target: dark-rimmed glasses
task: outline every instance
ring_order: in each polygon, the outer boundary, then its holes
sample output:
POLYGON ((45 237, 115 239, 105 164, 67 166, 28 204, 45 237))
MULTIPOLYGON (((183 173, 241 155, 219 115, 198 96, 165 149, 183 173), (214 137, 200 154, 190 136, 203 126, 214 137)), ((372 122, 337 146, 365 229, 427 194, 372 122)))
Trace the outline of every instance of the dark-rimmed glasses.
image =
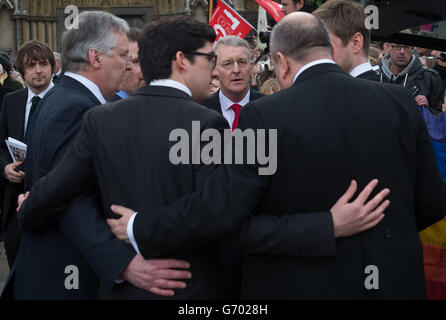
POLYGON ((212 69, 214 69, 216 65, 217 57, 217 55, 213 53, 207 53, 195 51, 184 51, 184 53, 189 54, 197 55, 201 55, 207 57, 208 60, 212 69))
POLYGON ((400 45, 396 44, 392 44, 391 47, 397 51, 401 51, 399 50, 404 49, 404 51, 408 52, 414 49, 414 47, 412 46, 400 45))

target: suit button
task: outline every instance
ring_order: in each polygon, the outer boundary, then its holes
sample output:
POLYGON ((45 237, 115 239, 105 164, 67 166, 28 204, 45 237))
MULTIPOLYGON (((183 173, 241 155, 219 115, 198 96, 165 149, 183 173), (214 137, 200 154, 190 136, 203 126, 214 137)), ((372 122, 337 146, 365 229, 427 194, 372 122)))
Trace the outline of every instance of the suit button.
POLYGON ((391 231, 388 229, 386 229, 384 233, 385 237, 387 238, 391 238, 391 231))

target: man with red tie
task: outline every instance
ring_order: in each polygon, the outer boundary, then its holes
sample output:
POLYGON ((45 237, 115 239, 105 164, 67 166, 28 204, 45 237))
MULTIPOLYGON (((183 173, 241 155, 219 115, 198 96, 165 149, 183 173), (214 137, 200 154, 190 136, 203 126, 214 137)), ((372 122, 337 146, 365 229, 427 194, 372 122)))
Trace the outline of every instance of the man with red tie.
POLYGON ((214 51, 217 55, 217 62, 212 74, 213 77, 218 77, 221 86, 219 91, 212 95, 210 99, 203 103, 206 106, 217 111, 225 117, 233 131, 238 125, 238 118, 242 108, 250 102, 264 96, 263 94, 250 90, 250 78, 253 72, 253 63, 251 62, 250 49, 248 42, 240 37, 234 36, 227 36, 219 39, 215 45, 214 51))

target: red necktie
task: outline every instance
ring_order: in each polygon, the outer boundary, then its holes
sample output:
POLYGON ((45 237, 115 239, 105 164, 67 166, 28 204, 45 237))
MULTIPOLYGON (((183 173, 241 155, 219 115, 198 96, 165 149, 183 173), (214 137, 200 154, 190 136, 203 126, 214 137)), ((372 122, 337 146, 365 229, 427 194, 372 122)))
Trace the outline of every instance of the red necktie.
POLYGON ((238 121, 239 117, 242 107, 241 105, 237 104, 233 104, 231 107, 235 113, 235 116, 232 127, 232 132, 238 125, 238 121))

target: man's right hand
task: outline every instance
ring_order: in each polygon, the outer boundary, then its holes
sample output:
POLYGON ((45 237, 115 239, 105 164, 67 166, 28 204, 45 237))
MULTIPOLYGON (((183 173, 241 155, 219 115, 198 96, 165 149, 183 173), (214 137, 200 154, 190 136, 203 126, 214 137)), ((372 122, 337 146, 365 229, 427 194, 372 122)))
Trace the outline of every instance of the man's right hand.
POLYGON ((122 278, 139 288, 161 296, 173 296, 175 293, 173 289, 182 289, 186 288, 186 282, 180 280, 190 279, 192 275, 190 272, 182 269, 189 269, 190 266, 188 262, 174 259, 150 259, 146 260, 139 254, 132 259, 127 268, 122 274, 122 278))
POLYGON ((22 171, 15 172, 17 171, 13 170, 18 166, 24 163, 22 162, 24 161, 19 161, 17 162, 11 163, 5 166, 4 168, 4 172, 5 176, 10 182, 15 183, 22 183, 24 179, 25 173, 22 171))
POLYGON ((390 202, 389 200, 383 201, 391 191, 387 188, 378 193, 372 200, 366 202, 368 198, 378 184, 378 180, 374 179, 367 185, 353 202, 349 202, 354 195, 357 189, 357 184, 355 180, 352 181, 348 189, 330 210, 333 220, 335 238, 338 238, 351 236, 376 226, 384 217, 383 211, 389 206, 390 202))

